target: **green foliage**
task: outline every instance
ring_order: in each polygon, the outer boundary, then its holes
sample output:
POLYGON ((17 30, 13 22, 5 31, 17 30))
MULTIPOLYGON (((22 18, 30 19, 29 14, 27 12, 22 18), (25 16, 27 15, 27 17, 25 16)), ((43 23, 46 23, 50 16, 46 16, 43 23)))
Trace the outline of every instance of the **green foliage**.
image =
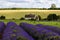
POLYGON ((41 20, 41 16, 39 14, 38 16, 39 20, 41 20))
POLYGON ((25 20, 25 18, 21 17, 20 20, 25 20))
POLYGON ((47 10, 47 8, 0 8, 0 10, 47 10))
POLYGON ((60 8, 48 8, 48 10, 60 10, 60 8))
POLYGON ((52 8, 0 8, 0 10, 60 10, 60 8, 54 8, 56 7, 52 8))
POLYGON ((5 16, 0 16, 0 18, 1 20, 5 19, 5 16))
POLYGON ((51 8, 56 8, 56 6, 57 5, 53 4, 52 3, 51 8))
POLYGON ((57 19, 60 19, 60 15, 56 16, 59 18, 57 19))
POLYGON ((51 20, 56 21, 58 18, 56 14, 55 14, 49 14, 47 18, 48 21, 53 21, 51 20))

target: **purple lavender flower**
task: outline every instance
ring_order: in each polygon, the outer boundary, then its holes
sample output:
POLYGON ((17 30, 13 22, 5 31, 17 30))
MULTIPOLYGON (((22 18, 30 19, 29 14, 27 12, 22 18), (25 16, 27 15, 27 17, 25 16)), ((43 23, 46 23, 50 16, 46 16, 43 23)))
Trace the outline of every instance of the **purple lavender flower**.
POLYGON ((4 32, 3 37, 3 39, 1 40, 35 40, 26 32, 19 26, 15 23, 13 22, 9 22, 8 24, 7 22, 7 27, 4 32))
POLYGON ((2 35, 5 28, 5 26, 4 22, 0 22, 0 40, 2 37, 2 35))
POLYGON ((57 33, 60 34, 60 28, 54 26, 42 25, 42 26, 39 24, 35 25, 38 26, 38 27, 47 29, 57 33))
MULTIPOLYGON (((20 26, 25 30, 31 35, 33 36, 31 37, 33 37, 37 40, 45 40, 54 38, 53 40, 56 39, 53 37, 57 36, 55 37, 59 37, 58 39, 60 39, 60 36, 59 35, 59 34, 54 32, 50 30, 48 30, 44 28, 41 27, 41 28, 37 26, 31 24, 25 23, 20 23, 20 26)), ((41 24, 40 26, 42 26, 41 24)))
POLYGON ((5 26, 4 22, 0 22, 0 33, 3 32, 3 31, 5 27, 5 26))

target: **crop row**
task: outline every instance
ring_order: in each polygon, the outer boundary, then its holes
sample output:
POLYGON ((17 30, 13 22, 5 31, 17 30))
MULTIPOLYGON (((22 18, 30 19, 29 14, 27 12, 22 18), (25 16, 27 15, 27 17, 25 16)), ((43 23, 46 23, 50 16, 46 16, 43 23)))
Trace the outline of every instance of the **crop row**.
POLYGON ((23 22, 18 25, 14 22, 8 22, 6 26, 6 24, 3 23, 5 22, 0 22, 0 39, 3 40, 60 40, 60 28, 54 27, 55 26, 50 26, 39 24, 36 25, 30 24, 23 22))
MULTIPOLYGON (((55 32, 51 30, 47 30, 47 29, 42 27, 42 25, 38 26, 36 24, 36 26, 31 24, 25 23, 21 23, 20 26, 24 29, 32 36, 35 38, 37 39, 35 40, 60 40, 60 36, 59 33, 55 32), (41 27, 40 28, 40 26, 41 26, 41 27)), ((48 26, 47 25, 47 27, 48 27, 48 26)))

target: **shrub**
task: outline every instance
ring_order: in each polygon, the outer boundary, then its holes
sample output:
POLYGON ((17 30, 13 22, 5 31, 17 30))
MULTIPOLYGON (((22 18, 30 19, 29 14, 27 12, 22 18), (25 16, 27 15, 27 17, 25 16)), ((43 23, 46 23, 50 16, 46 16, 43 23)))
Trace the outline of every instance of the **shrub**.
POLYGON ((22 17, 21 19, 20 17, 20 20, 24 20, 26 19, 22 17))
POLYGON ((5 16, 1 16, 0 19, 3 19, 1 20, 5 19, 5 16))
POLYGON ((49 14, 47 18, 48 21, 56 21, 58 18, 56 14, 49 14))

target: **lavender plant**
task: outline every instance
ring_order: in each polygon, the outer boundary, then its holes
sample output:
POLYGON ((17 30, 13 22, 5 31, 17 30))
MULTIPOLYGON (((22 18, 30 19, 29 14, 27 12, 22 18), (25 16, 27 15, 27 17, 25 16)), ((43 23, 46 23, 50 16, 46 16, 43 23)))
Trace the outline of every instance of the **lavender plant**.
POLYGON ((48 30, 44 28, 40 28, 37 26, 31 24, 25 23, 20 23, 20 26, 24 29, 33 37, 37 40, 49 40, 47 39, 52 40, 50 39, 56 40, 54 39, 59 40, 60 40, 60 38, 59 34, 54 32, 50 30, 48 30), (57 39, 57 37, 58 37, 58 38, 57 39))
POLYGON ((19 26, 15 23, 13 22, 9 22, 8 24, 7 22, 7 27, 4 31, 3 38, 2 40, 35 40, 26 32, 19 26))

